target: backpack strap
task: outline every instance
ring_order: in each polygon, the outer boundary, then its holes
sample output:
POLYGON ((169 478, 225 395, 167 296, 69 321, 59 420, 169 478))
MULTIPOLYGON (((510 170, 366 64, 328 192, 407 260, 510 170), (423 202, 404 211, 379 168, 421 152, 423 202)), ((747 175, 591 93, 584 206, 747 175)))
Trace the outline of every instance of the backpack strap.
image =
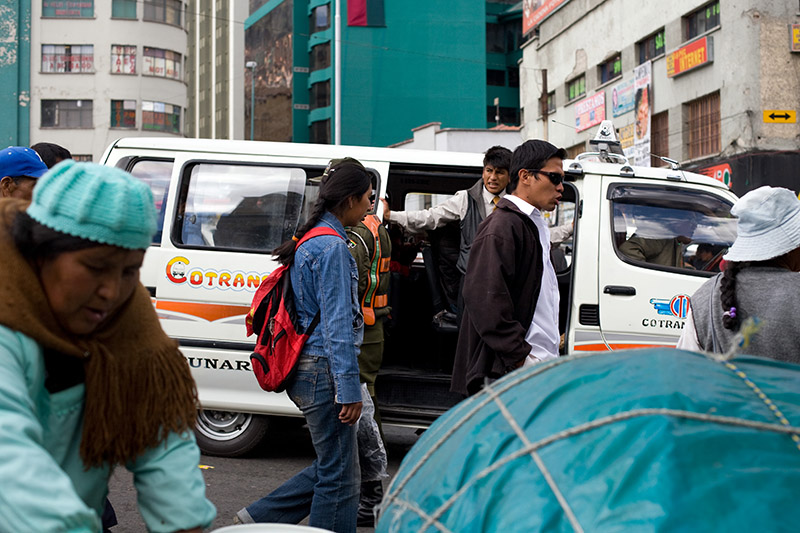
MULTIPOLYGON (((344 240, 338 232, 332 228, 326 225, 318 226, 313 228, 304 234, 302 238, 296 243, 295 250, 297 250, 301 244, 315 237, 326 235, 336 236, 344 240)), ((318 310, 309 326, 305 332, 306 335, 310 336, 318 325, 321 317, 321 312, 318 310)))
POLYGON ((304 234, 295 245, 295 251, 301 245, 312 238, 324 235, 336 236, 344 240, 338 232, 332 228, 326 225, 318 226, 313 228, 304 234))

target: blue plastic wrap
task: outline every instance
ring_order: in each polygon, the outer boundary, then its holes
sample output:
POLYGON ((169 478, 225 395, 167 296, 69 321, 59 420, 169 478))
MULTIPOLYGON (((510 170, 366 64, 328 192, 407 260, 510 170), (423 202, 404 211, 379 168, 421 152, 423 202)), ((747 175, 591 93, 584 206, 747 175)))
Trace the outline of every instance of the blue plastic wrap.
POLYGON ((740 357, 726 363, 699 354, 669 349, 655 349, 572 356, 516 371, 446 412, 423 436, 405 458, 382 504, 377 532, 437 531, 441 532, 578 531, 797 531, 800 523, 800 426, 800 366, 755 357, 740 357))

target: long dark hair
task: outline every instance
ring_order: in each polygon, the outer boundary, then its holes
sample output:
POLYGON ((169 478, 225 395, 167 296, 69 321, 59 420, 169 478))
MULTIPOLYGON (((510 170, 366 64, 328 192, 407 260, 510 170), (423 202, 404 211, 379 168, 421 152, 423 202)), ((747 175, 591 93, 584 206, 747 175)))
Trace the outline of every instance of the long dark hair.
POLYGON ((100 243, 66 234, 52 229, 39 223, 25 212, 19 212, 13 222, 11 233, 15 244, 22 256, 30 262, 37 265, 42 262, 53 259, 63 253, 81 250, 101 246, 100 243))
POLYGON ((294 238, 286 241, 274 250, 274 257, 282 264, 287 265, 292 263, 294 256, 296 243, 295 238, 299 240, 312 228, 316 226, 325 212, 329 211, 336 215, 342 212, 350 198, 363 196, 369 189, 371 182, 371 175, 361 166, 352 162, 346 162, 330 167, 322 178, 319 189, 319 195, 307 221, 296 230, 294 238))

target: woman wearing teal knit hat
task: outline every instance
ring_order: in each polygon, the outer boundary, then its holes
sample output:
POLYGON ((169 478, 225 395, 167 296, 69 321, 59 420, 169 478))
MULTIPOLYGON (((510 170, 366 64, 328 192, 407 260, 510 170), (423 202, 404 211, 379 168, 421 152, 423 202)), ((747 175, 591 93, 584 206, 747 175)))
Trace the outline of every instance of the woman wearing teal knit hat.
POLYGON ((0 507, 0 525, 10 531, 100 531, 100 518, 112 468, 122 464, 134 474, 141 513, 150 531, 199 531, 213 520, 216 510, 205 497, 205 485, 197 465, 200 455, 192 434, 196 413, 196 392, 190 372, 176 344, 162 332, 147 291, 139 282, 139 268, 156 227, 152 196, 147 186, 119 169, 65 160, 39 179, 30 205, 12 198, 0 200, 0 349, 0 477, 3 481, 3 503, 0 507))

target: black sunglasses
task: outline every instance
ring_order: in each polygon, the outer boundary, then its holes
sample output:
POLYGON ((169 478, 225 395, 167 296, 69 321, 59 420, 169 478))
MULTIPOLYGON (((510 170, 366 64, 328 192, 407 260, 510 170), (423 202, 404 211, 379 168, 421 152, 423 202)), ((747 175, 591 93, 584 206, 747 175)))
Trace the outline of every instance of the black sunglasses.
POLYGON ((564 174, 556 172, 550 172, 544 171, 540 169, 526 169, 526 170, 544 175, 551 181, 553 185, 557 186, 563 182, 564 178, 564 174))

